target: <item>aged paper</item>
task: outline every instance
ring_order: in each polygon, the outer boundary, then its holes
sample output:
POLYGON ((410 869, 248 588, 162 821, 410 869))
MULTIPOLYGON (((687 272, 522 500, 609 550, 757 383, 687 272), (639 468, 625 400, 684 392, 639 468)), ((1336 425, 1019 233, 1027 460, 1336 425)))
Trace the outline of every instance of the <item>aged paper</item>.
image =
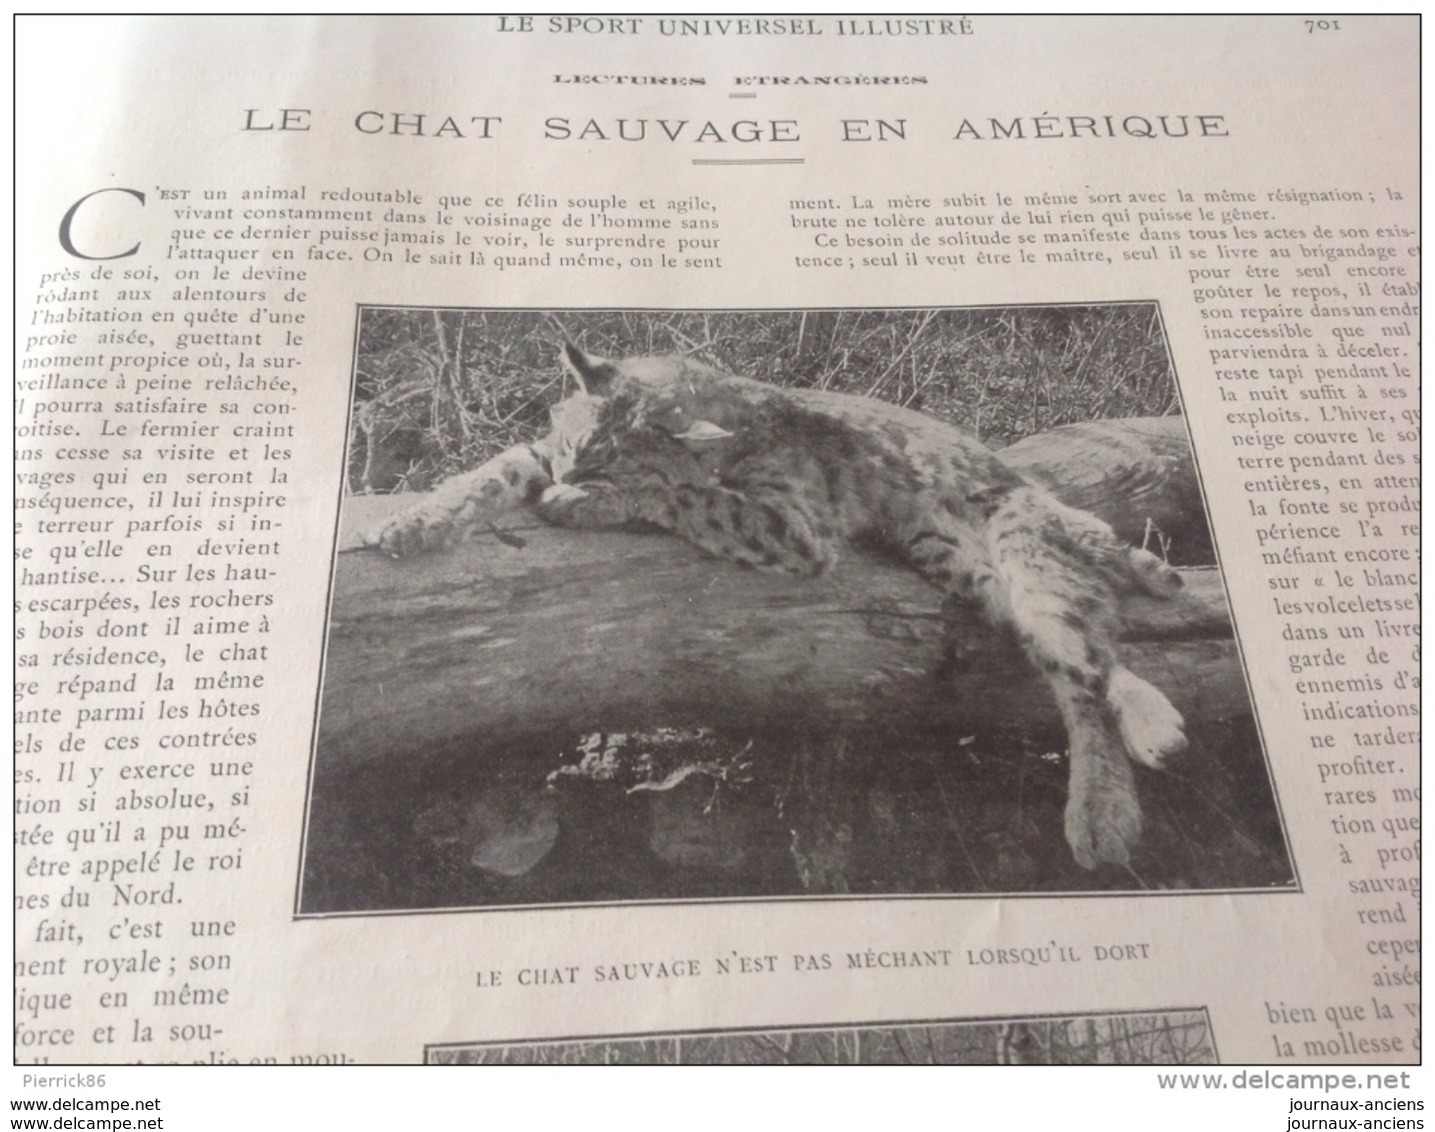
POLYGON ((17 1063, 313 1064, 604 1060, 1409 1065, 1419 1056, 1418 210, 1416 21, 1406 18, 512 17, 451 18, 22 18, 17 29, 15 1056, 17 1063), (572 429, 579 385, 632 419, 572 429))

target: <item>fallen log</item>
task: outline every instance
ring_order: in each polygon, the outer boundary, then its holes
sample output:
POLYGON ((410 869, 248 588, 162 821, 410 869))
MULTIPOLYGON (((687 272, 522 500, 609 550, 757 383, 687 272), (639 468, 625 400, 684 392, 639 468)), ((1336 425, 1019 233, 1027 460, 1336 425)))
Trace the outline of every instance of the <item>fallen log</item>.
POLYGON ((1106 520, 1123 540, 1162 553, 1175 565, 1207 565, 1216 561, 1191 447, 1182 416, 1092 421, 1069 425, 1024 438, 1000 452, 1004 462, 1046 487, 1069 505, 1092 512, 1106 520))
MULTIPOLYGON (((470 736, 486 745, 599 729, 697 725, 735 730, 808 727, 880 735, 889 728, 951 734, 1010 723, 1055 722, 1054 704, 1013 644, 966 610, 944 619, 939 595, 909 571, 854 553, 818 581, 765 575, 701 557, 693 547, 663 535, 553 530, 526 513, 510 516, 502 534, 486 534, 447 553, 398 561, 359 548, 360 534, 419 498, 400 495, 346 499, 333 590, 319 733, 320 757, 331 769, 470 736)), ((1163 691, 1191 722, 1249 712, 1222 585, 1215 568, 1190 568, 1183 594, 1173 601, 1134 597, 1127 606, 1122 659, 1163 691)), ((1017 454, 1026 474, 1060 485, 1063 464, 1082 469, 1072 477, 1081 505, 1131 524, 1141 512, 1188 516, 1190 498, 1200 499, 1181 420, 1098 423, 1017 454), (1097 458, 1103 444, 1122 450, 1103 495, 1097 458), (1142 474, 1142 447, 1151 454, 1142 474)))

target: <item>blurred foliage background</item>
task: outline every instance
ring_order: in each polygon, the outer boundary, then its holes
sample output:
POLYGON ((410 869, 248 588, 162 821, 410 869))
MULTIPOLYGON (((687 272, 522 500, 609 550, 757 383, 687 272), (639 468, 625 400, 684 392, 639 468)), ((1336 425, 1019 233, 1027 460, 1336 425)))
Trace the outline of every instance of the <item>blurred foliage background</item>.
POLYGON ((732 373, 794 388, 818 388, 871 396, 932 414, 967 429, 994 448, 1063 424, 1102 418, 1163 415, 1178 411, 1175 383, 1155 303, 1086 306, 954 309, 764 311, 757 312, 517 311, 368 308, 361 311, 348 465, 348 489, 361 494, 427 490, 448 475, 475 466, 513 444, 536 439, 548 426, 547 408, 567 393, 556 353, 565 337, 599 356, 684 353, 732 373))

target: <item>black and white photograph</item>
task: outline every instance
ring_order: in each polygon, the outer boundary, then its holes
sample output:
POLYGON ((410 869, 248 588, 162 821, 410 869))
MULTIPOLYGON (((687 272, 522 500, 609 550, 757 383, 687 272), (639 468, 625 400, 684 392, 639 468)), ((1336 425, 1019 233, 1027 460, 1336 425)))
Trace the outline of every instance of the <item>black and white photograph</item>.
POLYGON ((334 455, 342 488, 297 904, 300 915, 706 900, 1294 890, 1296 880, 1243 667, 1158 304, 767 311, 358 309, 347 451, 334 455))
POLYGON ((996 1019, 975 1019, 762 1030, 693 1032, 514 1043, 445 1044, 428 1047, 425 1060, 430 1065, 1166 1065, 1213 1065, 1218 1059, 1206 1010, 1166 1010, 1150 1012, 996 1019))

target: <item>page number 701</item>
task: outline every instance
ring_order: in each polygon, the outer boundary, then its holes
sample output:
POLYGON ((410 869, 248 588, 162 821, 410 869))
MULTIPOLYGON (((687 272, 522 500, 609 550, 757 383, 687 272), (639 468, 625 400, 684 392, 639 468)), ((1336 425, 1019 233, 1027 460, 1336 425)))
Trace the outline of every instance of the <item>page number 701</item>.
POLYGON ((1337 31, 1341 30, 1340 21, 1333 19, 1305 19, 1303 22, 1309 35, 1316 32, 1337 31))

